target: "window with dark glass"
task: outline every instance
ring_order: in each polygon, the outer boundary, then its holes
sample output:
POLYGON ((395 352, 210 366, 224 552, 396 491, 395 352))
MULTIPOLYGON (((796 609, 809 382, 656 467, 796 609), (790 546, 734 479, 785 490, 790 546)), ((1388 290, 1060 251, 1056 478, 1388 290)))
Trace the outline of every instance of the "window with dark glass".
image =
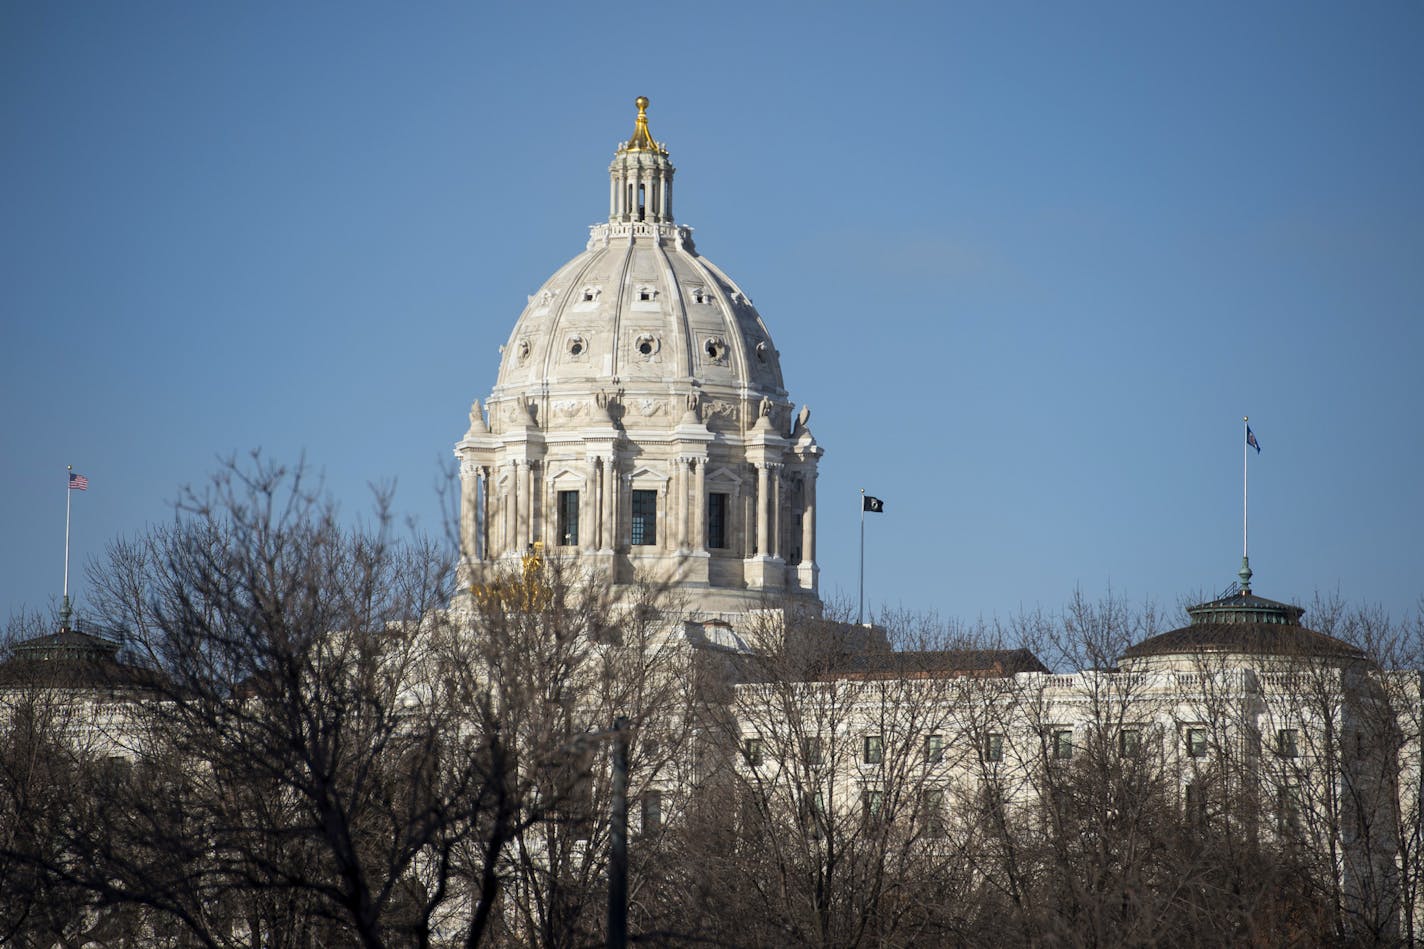
POLYGON ((744 740, 743 749, 743 756, 746 763, 750 766, 759 766, 763 760, 763 741, 759 738, 748 738, 744 740))
POLYGON ((1277 788, 1277 828, 1279 832, 1284 833, 1298 829, 1300 821, 1300 792, 1299 785, 1293 781, 1285 781, 1277 788))
POLYGON ((822 751, 821 740, 818 738, 807 738, 802 740, 802 752, 805 763, 809 765, 820 765, 822 761, 822 751))
POLYGON ((1298 734, 1297 729, 1280 729, 1277 734, 1277 753, 1282 757, 1294 758, 1299 755, 1298 734))
POLYGON ((940 789, 928 789, 922 792, 921 805, 921 818, 926 837, 937 838, 945 836, 944 809, 944 791, 940 789))
POLYGON ((880 764, 883 759, 883 738, 879 735, 869 735, 864 738, 863 761, 867 764, 880 764))
POLYGON ((662 826, 662 796, 660 792, 650 791, 644 793, 641 799, 641 827, 644 834, 657 832, 662 826))
POLYGON ((1190 757, 1197 758, 1205 757, 1207 752, 1207 734, 1205 728, 1188 728, 1185 733, 1187 755, 1190 757))
POLYGON ((1004 752, 1004 737, 1000 734, 990 734, 985 737, 983 747, 983 757, 986 762, 998 762, 1003 760, 1004 752))
POLYGON ((926 764, 933 764, 940 763, 943 759, 943 737, 937 733, 926 736, 924 743, 924 756, 926 764))
POLYGON ((1207 816, 1207 804, 1205 790, 1202 784, 1195 782, 1187 784, 1184 789, 1185 816, 1189 822, 1198 825, 1205 825, 1207 816))
POLYGON ((633 490, 631 505, 631 544, 635 546, 656 544, 657 490, 633 490))
POLYGON ((817 840, 821 839, 827 822, 828 815, 823 794, 818 792, 814 794, 807 794, 803 799, 800 806, 802 824, 811 838, 817 840))
POLYGON ((1141 732, 1137 729, 1128 728, 1120 731, 1119 736, 1119 749, 1121 757, 1138 757, 1141 751, 1141 732))
POLYGON ((579 541, 578 537, 579 527, 579 491, 559 491, 557 499, 557 510, 559 545, 564 546, 576 546, 579 541))
POLYGON ((1071 729, 1059 729, 1053 731, 1051 735, 1051 745, 1050 750, 1052 758, 1059 760, 1067 760, 1072 758, 1073 750, 1073 733, 1071 729))
POLYGON ((729 494, 716 492, 708 494, 707 521, 707 547, 714 549, 726 548, 728 502, 729 494))

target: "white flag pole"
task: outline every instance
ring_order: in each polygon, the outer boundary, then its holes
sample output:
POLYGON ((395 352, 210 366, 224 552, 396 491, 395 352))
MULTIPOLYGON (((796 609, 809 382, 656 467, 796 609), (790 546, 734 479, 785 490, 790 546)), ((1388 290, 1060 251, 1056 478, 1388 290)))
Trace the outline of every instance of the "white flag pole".
POLYGON ((72 474, 72 464, 67 469, 67 475, 65 484, 66 498, 66 516, 63 587, 63 603, 61 613, 61 628, 68 628, 70 615, 68 588, 71 507, 72 501, 72 489, 70 485, 70 478, 72 474))
POLYGON ((1242 594, 1248 596, 1251 592, 1251 582, 1252 573, 1249 563, 1248 534, 1248 464, 1250 444, 1250 438, 1249 417, 1243 416, 1243 437, 1242 441, 1243 459, 1243 556, 1242 565, 1238 574, 1242 594))
POLYGON ((865 489, 861 488, 860 493, 861 504, 860 509, 860 545, 859 568, 859 592, 857 625, 863 625, 864 583, 864 537, 865 489))
POLYGON ((1247 492, 1247 488, 1249 448, 1249 417, 1243 417, 1243 439, 1242 443, 1243 453, 1243 561, 1249 557, 1248 546, 1247 492))

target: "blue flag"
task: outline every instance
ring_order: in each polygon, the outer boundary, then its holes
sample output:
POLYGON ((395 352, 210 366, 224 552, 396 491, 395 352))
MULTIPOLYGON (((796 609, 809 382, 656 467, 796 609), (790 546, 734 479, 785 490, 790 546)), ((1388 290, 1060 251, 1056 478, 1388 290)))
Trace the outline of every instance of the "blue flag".
POLYGON ((1256 437, 1248 425, 1246 433, 1246 441, 1249 446, 1255 448, 1259 455, 1261 451, 1261 447, 1256 437))

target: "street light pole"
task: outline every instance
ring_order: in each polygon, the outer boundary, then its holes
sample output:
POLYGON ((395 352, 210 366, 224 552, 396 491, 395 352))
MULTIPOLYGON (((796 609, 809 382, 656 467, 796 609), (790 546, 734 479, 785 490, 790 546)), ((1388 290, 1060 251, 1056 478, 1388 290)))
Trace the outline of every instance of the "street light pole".
POLYGON ((608 908, 608 935, 607 946, 611 949, 627 949, 627 817, 628 719, 621 716, 613 722, 612 787, 610 824, 610 850, 608 908))

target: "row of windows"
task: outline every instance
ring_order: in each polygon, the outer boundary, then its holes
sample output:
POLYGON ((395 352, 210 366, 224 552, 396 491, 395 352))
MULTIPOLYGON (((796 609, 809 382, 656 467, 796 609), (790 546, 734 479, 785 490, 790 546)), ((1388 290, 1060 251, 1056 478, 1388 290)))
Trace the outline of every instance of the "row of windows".
MULTIPOLYGON (((931 837, 943 836, 946 791, 936 788, 927 788, 920 791, 914 817, 931 837)), ((1289 781, 1276 787, 1276 823, 1278 832, 1284 833, 1299 829, 1302 809, 1301 789, 1297 782, 1289 781)), ((1185 784, 1183 798, 1185 817, 1200 825, 1208 824, 1211 816, 1211 796, 1204 784, 1194 782, 1185 784)), ((860 793, 863 816, 867 819, 882 819, 887 816, 885 790, 872 786, 864 786, 860 793)), ((808 816, 825 816, 823 798, 818 793, 808 806, 808 816)), ((995 805, 996 810, 1003 807, 1000 803, 995 805)))
MULTIPOLYGON (((657 490, 632 490, 630 543, 635 546, 655 545, 657 541, 657 490)), ((557 537, 560 546, 577 546, 579 542, 579 491, 558 491, 557 504, 557 537)), ((729 494, 714 492, 708 495, 707 516, 707 547, 717 549, 726 547, 729 494)))
MULTIPOLYGON (((883 761, 884 749, 883 737, 878 735, 864 736, 861 760, 867 764, 878 764, 883 761)), ((922 748, 924 761, 928 764, 941 763, 944 755, 943 735, 932 734, 925 737, 922 748)), ((765 748, 762 738, 749 738, 744 740, 742 752, 745 763, 756 768, 764 762, 765 748)), ((803 760, 812 765, 822 764, 822 744, 819 738, 802 739, 801 747, 803 760)), ((997 740, 998 753, 1002 756, 1002 736, 990 736, 990 740, 997 740)))
MULTIPOLYGON (((1285 758, 1294 758, 1299 756, 1299 729, 1287 728, 1277 730, 1274 750, 1276 755, 1285 758)), ((1205 758, 1208 753, 1208 737, 1206 728, 1191 727, 1185 730, 1184 739, 1187 755, 1194 758, 1205 758)))
MULTIPOLYGON (((1302 794, 1300 784, 1292 779, 1276 785, 1276 828, 1279 833, 1288 833, 1299 829, 1302 805, 1302 794)), ((1188 819, 1199 825, 1204 826, 1211 822, 1214 810, 1212 796, 1207 787, 1202 782, 1190 782, 1183 789, 1183 800, 1185 813, 1188 819)))
MULTIPOLYGON (((1074 747, 1072 728, 1051 729, 1047 736, 1048 756, 1056 760, 1072 760, 1074 747)), ((1142 729, 1124 728, 1118 733, 1118 753, 1124 757, 1139 757, 1144 749, 1142 729)), ((1195 758, 1207 757, 1208 737, 1206 728, 1189 727, 1183 733, 1186 755, 1195 758)), ((879 764, 883 762, 885 749, 883 735, 865 735, 862 740, 860 761, 865 764, 879 764)), ((982 761, 998 762, 1004 759, 1005 735, 991 732, 983 737, 979 750, 982 761)), ((1299 753, 1298 729, 1280 729, 1277 733, 1276 754, 1282 757, 1296 758, 1299 753)), ((944 756, 944 740, 941 734, 929 734, 924 739, 922 757, 926 764, 940 763, 944 756)), ((764 746, 761 738, 749 738, 744 741, 743 757, 748 765, 757 766, 763 762, 764 746)), ((801 744, 802 758, 807 764, 818 765, 822 763, 822 747, 820 738, 805 738, 801 744)))
MULTIPOLYGON (((945 792, 941 789, 922 789, 918 797, 918 804, 914 816, 929 837, 942 837, 945 833, 945 792)), ((807 797, 803 804, 801 817, 813 836, 819 838, 821 827, 829 821, 824 796, 818 793, 807 797)), ((881 820, 887 816, 885 790, 873 787, 864 787, 861 792, 862 815, 867 820, 881 820)), ((755 822, 744 817, 744 824, 755 827, 755 822)))
MULTIPOLYGON (((639 302, 650 302, 656 300, 659 292, 656 288, 646 285, 638 285, 636 291, 639 302)), ((691 289, 693 303, 708 304, 715 301, 710 291, 700 287, 691 289)), ((582 289, 582 301, 586 303, 595 302, 602 292, 602 287, 589 285, 582 289)))

